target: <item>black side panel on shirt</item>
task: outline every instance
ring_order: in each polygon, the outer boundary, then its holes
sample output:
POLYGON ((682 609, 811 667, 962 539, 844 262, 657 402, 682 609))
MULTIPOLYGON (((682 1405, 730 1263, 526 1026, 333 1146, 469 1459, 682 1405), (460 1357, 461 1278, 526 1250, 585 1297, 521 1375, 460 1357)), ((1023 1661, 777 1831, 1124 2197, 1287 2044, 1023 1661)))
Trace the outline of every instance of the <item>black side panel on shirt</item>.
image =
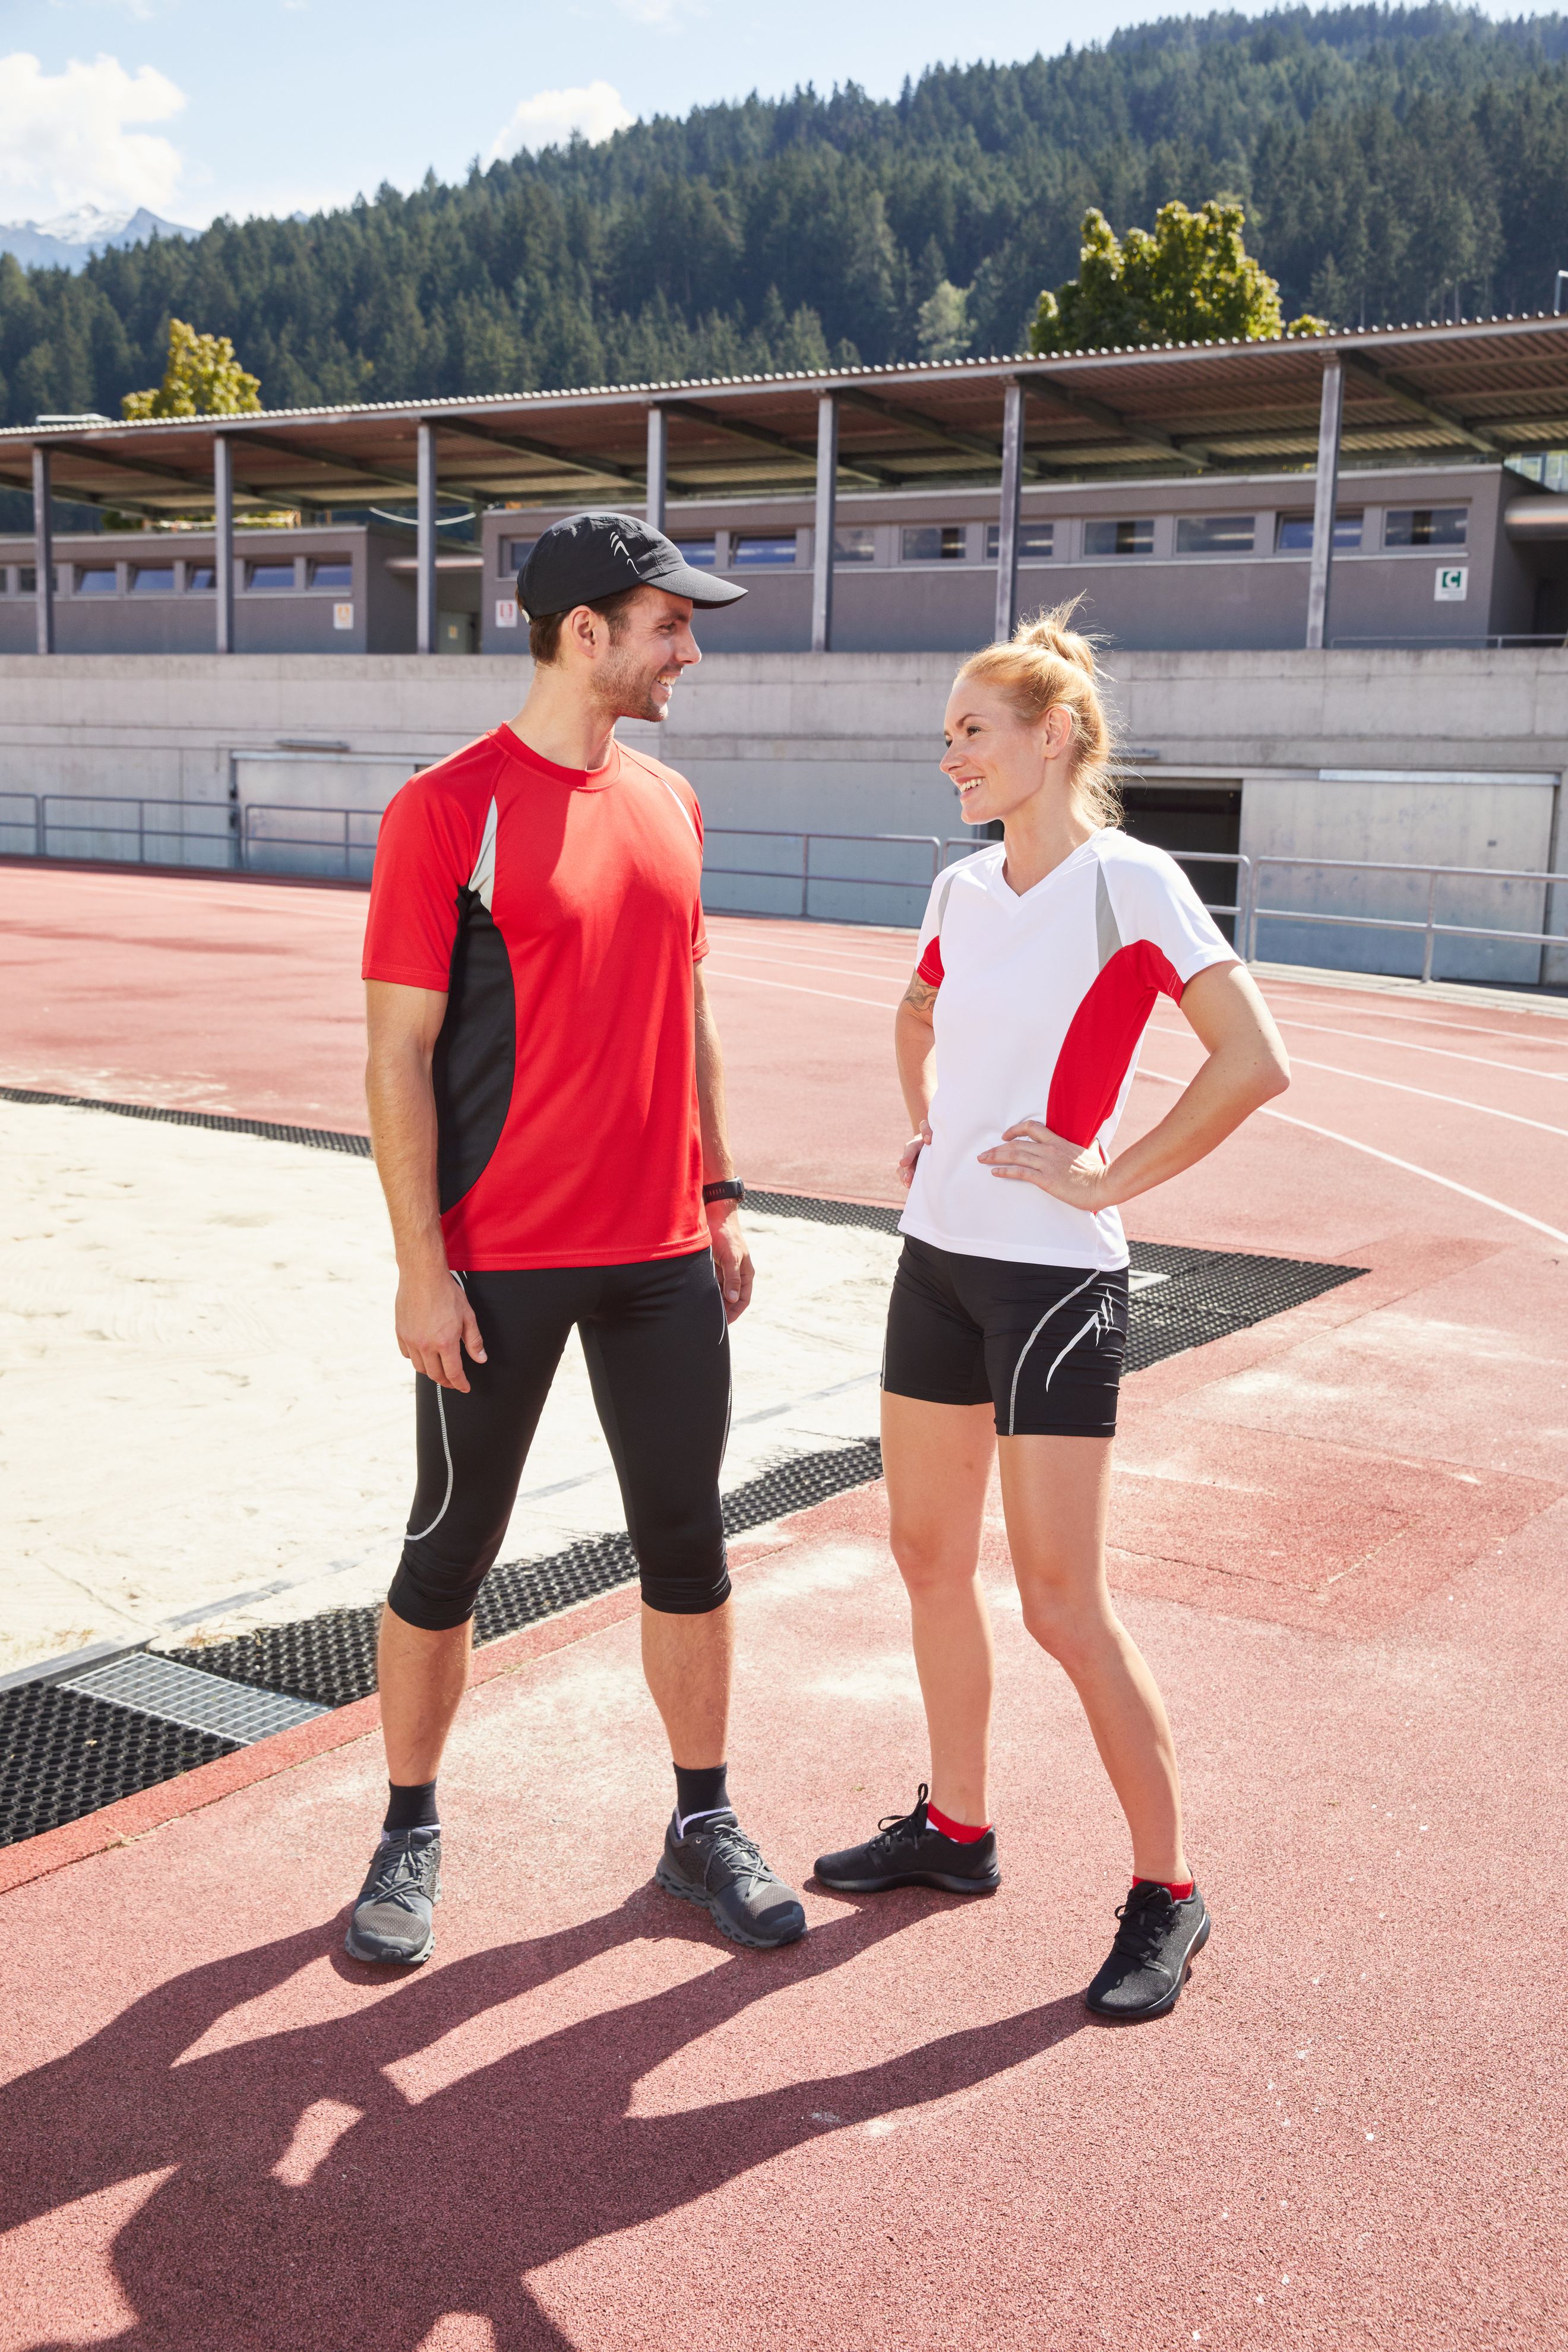
POLYGON ((479 895, 466 888, 459 893, 459 919, 451 958, 447 1012, 434 1054, 433 1080, 437 1109, 439 1209, 444 1213, 457 1203, 482 1174, 500 1141, 510 1100, 515 1067, 516 1004, 510 966, 503 937, 479 895))

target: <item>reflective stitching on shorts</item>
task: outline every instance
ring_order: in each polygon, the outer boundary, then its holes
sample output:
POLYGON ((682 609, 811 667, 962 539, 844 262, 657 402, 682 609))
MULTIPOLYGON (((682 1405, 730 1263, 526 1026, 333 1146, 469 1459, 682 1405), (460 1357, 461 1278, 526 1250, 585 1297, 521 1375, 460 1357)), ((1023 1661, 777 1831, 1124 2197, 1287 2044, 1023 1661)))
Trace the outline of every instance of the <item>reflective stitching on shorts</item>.
POLYGON ((1047 1373, 1045 1387, 1047 1392, 1055 1372, 1066 1357, 1083 1339, 1100 1326, 1100 1313, 1097 1307, 1096 1313, 1054 1360, 1047 1373))
POLYGON ((1098 1270, 1095 1270, 1047 1310, 1036 1326, 1020 1353, 1016 1367, 1010 1391, 1008 1428, 1007 1434, 1016 1434, 1016 1391, 1024 1363, 1029 1351, 1046 1325, 1056 1314, 1098 1278, 1098 1270))
POLYGON ((425 1529, 416 1532, 410 1530, 406 1540, 417 1542, 428 1537, 445 1516, 451 1501, 454 1486, 454 1468, 445 1417, 444 1389, 437 1385, 437 1391, 438 1412, 447 1476, 446 1492, 441 1508, 425 1529))

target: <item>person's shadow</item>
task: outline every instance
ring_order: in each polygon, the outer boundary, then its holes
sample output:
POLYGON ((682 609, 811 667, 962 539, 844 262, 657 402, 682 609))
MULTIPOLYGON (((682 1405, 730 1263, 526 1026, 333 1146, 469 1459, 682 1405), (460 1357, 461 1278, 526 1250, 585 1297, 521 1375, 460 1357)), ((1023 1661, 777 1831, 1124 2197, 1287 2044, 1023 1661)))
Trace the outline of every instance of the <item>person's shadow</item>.
POLYGON ((711 1944, 712 1929, 648 1887, 616 1910, 558 1933, 492 1948, 403 1982, 356 2014, 174 2063, 229 2011, 277 1988, 322 1952, 321 1926, 171 1979, 71 2053, 18 2079, 0 2099, 0 2231, 159 2168, 177 2168, 117 2236, 114 2270, 138 2325, 113 2339, 120 2352, 414 2352, 438 2319, 452 2311, 488 2317, 500 2352, 567 2346, 528 2290, 525 2274, 581 2245, 683 2206, 803 2141, 964 2089, 1045 2052, 1089 2021, 1078 2000, 1058 2000, 990 2025, 948 2033, 879 2065, 821 2075, 805 2057, 810 2079, 661 2116, 627 2113, 637 2084, 664 2061, 771 1993, 847 1963, 921 1916, 933 1898, 905 1895, 847 1912, 783 1954, 732 1953, 695 1979, 534 2040, 412 2104, 385 2072, 487 2011, 622 1945, 660 1937, 711 1944), (327 2100, 362 2112, 310 2172, 275 2173, 308 2110, 327 2100))

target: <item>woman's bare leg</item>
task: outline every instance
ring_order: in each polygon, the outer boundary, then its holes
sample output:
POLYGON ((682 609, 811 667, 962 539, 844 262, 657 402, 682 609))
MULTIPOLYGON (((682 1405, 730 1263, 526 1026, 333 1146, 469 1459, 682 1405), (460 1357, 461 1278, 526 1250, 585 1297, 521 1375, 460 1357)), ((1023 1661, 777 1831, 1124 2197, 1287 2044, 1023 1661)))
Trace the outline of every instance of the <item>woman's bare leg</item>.
POLYGON ((910 1598, 913 1643, 930 1733, 931 1800, 950 1819, 979 1826, 989 1822, 987 1771, 994 1657, 991 1630, 977 1570, 986 1487, 996 1442, 992 1406, 946 1406, 884 1392, 881 1400, 883 1463, 890 1509, 892 1549, 910 1598))
POLYGON ((1152 1675, 1113 1610, 1105 1578, 1104 1548, 1112 1440, 1089 1437, 1037 1435, 999 1439, 1002 1491, 1009 1540, 1026 1628, 1068 1673, 1084 1706, 1094 1740, 1131 1831, 1134 1875, 1158 1881, 1184 1883, 1189 1875, 1183 1849, 1179 1780, 1170 1726, 1152 1675))

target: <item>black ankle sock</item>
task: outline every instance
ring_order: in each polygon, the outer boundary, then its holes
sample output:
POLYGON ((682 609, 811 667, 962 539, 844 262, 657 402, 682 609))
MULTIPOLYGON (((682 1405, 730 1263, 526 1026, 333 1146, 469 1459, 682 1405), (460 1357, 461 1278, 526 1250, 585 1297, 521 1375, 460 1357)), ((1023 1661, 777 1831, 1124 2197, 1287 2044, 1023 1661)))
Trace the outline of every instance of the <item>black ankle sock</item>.
POLYGON ((727 1764, 708 1768, 683 1768, 677 1764, 674 1769, 677 1784, 677 1811, 682 1823, 693 1815, 710 1813, 729 1808, 731 1803, 726 1782, 727 1764))
POLYGON ((412 1785, 389 1784, 389 1803, 384 1824, 384 1833, 394 1834, 415 1829, 439 1827, 436 1799, 437 1783, 433 1779, 429 1783, 412 1785))

